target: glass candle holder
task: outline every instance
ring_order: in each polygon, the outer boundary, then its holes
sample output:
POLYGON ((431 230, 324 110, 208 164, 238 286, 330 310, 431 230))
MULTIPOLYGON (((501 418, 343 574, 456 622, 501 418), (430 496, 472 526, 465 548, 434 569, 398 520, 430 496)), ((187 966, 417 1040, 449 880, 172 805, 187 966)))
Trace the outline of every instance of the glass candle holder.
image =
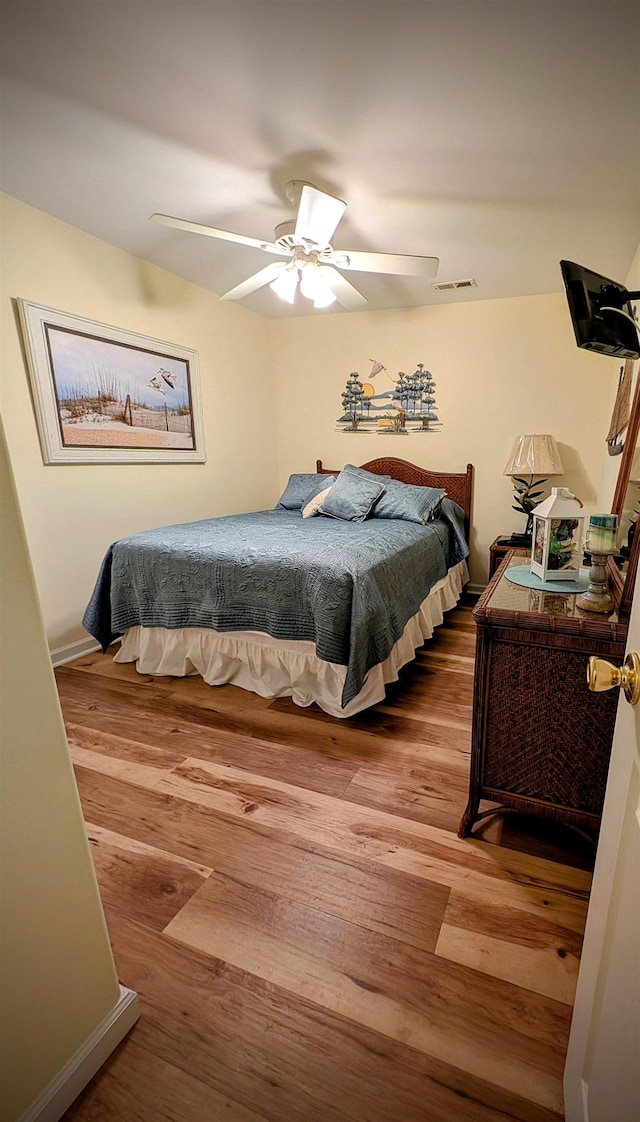
POLYGON ((618 516, 613 514, 596 514, 590 516, 588 526, 586 548, 589 553, 599 555, 617 552, 618 516))
POLYGON ((606 564, 607 556, 618 552, 617 541, 618 515, 590 515, 587 534, 586 547, 591 556, 591 567, 589 571, 589 586, 586 592, 577 598, 577 604, 582 610, 600 613, 610 613, 615 605, 606 583, 606 564))

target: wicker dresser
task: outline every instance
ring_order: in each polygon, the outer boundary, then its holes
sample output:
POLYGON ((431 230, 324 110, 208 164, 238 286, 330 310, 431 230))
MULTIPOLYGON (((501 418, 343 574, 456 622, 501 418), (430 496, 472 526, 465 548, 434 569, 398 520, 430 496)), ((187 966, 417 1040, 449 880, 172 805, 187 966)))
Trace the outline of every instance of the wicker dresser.
POLYGON ((458 831, 467 837, 476 821, 491 811, 478 812, 482 798, 502 806, 549 817, 584 828, 599 828, 618 700, 617 691, 594 694, 587 689, 586 671, 589 655, 599 655, 619 665, 623 660, 628 623, 614 615, 600 616, 579 611, 575 595, 543 593, 515 585, 504 576, 509 566, 524 564, 526 557, 513 551, 506 556, 474 610, 477 629, 470 787, 469 801, 458 831))

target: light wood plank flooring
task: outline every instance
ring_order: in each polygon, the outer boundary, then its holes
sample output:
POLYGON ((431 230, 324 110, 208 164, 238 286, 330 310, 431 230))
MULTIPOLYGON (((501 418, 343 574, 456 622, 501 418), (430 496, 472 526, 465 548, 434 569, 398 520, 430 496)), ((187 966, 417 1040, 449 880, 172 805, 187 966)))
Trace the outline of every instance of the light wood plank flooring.
POLYGON ((512 816, 488 822, 478 838, 461 840, 455 835, 467 796, 475 633, 468 601, 454 611, 378 707, 346 722, 229 687, 209 688, 200 679, 150 678, 97 653, 58 669, 57 680, 87 826, 120 979, 139 994, 143 1017, 67 1114, 67 1122, 491 1122, 551 1122, 562 1118, 562 1074, 590 882, 591 846, 562 827, 512 816))

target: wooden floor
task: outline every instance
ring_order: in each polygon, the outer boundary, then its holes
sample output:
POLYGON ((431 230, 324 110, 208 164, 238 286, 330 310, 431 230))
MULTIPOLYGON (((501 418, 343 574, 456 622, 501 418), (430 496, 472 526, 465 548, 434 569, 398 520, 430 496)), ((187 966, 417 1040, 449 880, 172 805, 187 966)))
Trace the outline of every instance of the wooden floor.
POLYGON ((287 701, 269 701, 232 687, 210 688, 198 679, 152 678, 95 653, 58 670, 57 679, 91 845, 120 979, 140 995, 141 1020, 65 1116, 67 1122, 422 1122, 548 1122, 562 1118, 562 1074, 590 879, 591 847, 569 831, 528 820, 494 819, 479 838, 461 840, 455 835, 467 793, 475 632, 469 604, 457 608, 377 708, 344 722, 287 701))

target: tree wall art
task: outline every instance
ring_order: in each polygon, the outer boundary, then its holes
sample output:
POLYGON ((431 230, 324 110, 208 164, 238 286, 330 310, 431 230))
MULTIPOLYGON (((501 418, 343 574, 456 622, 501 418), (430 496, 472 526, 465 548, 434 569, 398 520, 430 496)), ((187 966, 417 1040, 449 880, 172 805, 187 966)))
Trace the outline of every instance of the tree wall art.
POLYGON ((442 427, 438 416, 435 390, 436 384, 432 374, 422 363, 418 363, 415 371, 411 374, 400 371, 394 379, 383 364, 371 359, 371 368, 364 383, 356 371, 349 373, 342 395, 342 413, 337 422, 338 430, 350 433, 375 432, 384 435, 407 435, 412 432, 433 433, 442 427))

